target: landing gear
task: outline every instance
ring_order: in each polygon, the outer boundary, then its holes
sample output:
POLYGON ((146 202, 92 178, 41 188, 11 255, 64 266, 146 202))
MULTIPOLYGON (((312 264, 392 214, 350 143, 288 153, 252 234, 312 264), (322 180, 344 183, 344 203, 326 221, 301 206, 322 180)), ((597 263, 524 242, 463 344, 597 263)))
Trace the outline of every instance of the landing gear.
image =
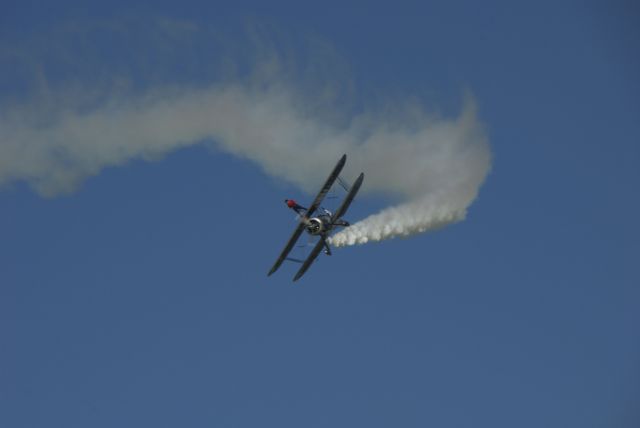
POLYGON ((328 244, 325 241, 324 246, 325 246, 324 253, 329 256, 333 255, 332 254, 332 253, 328 244))

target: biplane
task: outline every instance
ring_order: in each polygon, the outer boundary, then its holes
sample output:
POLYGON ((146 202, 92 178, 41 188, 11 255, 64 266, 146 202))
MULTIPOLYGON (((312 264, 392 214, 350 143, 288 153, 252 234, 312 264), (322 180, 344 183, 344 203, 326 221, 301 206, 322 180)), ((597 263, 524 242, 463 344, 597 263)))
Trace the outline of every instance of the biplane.
POLYGON ((337 227, 348 227, 349 223, 342 219, 361 186, 364 179, 364 173, 360 174, 352 186, 347 186, 339 176, 346 162, 346 153, 340 159, 329 176, 310 206, 306 208, 290 198, 285 200, 286 205, 298 214, 298 224, 292 235, 268 274, 273 274, 285 260, 301 263, 302 264, 292 281, 297 281, 308 269, 323 250, 328 255, 332 255, 327 239, 332 231, 337 227), (289 254, 297 242, 304 230, 310 235, 319 238, 317 242, 305 260, 301 260, 290 258, 289 254), (347 194, 338 209, 332 213, 320 206, 337 179, 347 190, 347 194))

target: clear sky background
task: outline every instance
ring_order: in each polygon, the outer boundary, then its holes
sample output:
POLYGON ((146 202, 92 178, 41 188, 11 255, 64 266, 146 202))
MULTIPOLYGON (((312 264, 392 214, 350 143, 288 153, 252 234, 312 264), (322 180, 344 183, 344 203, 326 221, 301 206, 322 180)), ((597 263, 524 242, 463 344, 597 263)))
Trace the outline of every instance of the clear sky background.
MULTIPOLYGON (((222 57, 232 56, 256 25, 270 35, 269 43, 297 58, 314 57, 322 45, 336 60, 318 74, 351 91, 351 110, 378 100, 416 98, 430 109, 457 114, 465 91, 473 94, 493 152, 493 167, 465 221, 426 235, 337 250, 333 258, 322 257, 299 283, 290 282, 297 265, 286 265, 272 277, 265 276, 296 223, 281 201, 288 196, 307 202, 313 196, 270 176, 254 163, 196 144, 151 162, 140 160, 102 170, 70 194, 45 199, 20 180, 5 185, 0 193, 0 426, 5 427, 474 427, 637 427, 640 423, 640 167, 640 51, 640 14, 635 2, 360 2, 99 2, 63 1, 57 2, 7 1, 0 14, 2 115, 49 84, 99 81, 111 73, 127 73, 137 91, 156 81, 195 84, 218 77, 222 57), (194 48, 165 53, 147 32, 156 20, 187 23, 203 31, 178 45, 194 48), (127 28, 120 40, 103 37, 91 30, 105 23, 127 28), (212 43, 201 35, 217 35, 212 43)), ((348 220, 364 218, 389 203, 384 196, 363 196, 355 201, 348 220)))

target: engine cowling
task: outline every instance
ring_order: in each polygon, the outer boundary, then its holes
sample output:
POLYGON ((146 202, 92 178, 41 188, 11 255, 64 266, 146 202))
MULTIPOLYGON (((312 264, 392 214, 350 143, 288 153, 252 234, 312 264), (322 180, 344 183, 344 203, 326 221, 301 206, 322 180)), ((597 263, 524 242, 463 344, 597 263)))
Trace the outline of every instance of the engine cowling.
POLYGON ((311 218, 308 222, 307 227, 307 231, 312 235, 317 235, 323 232, 324 228, 324 224, 321 219, 317 218, 311 218))

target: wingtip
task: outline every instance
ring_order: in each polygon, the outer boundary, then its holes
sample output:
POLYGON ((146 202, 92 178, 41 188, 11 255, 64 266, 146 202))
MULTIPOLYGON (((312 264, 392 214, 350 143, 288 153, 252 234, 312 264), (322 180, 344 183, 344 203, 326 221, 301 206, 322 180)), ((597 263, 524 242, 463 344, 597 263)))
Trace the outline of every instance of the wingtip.
POLYGON ((302 270, 304 271, 298 271, 294 277, 293 280, 293 282, 297 282, 304 274, 305 272, 306 274, 306 269, 302 270))

